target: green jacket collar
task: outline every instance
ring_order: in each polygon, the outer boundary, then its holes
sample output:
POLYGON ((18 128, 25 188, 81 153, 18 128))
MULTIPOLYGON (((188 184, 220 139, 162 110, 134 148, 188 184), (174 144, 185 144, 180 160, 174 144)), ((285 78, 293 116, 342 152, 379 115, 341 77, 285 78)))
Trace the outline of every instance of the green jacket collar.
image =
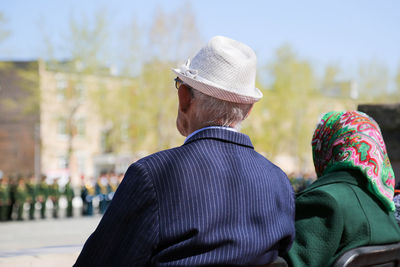
POLYGON ((317 179, 317 180, 304 190, 298 193, 297 196, 298 196, 315 188, 326 185, 330 184, 339 183, 346 183, 354 185, 361 187, 365 187, 365 180, 367 180, 363 177, 362 173, 356 170, 345 170, 341 171, 335 171, 327 174, 317 179))

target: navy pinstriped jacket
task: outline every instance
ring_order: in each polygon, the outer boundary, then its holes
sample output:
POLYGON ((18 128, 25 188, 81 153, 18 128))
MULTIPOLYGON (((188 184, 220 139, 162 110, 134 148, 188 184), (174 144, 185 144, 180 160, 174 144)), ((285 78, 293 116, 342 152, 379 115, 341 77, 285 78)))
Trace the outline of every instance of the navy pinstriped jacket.
POLYGON ((182 146, 153 154, 138 161, 130 166, 109 207, 95 231, 86 242, 74 266, 254 266, 272 262, 279 253, 285 253, 291 246, 294 236, 294 193, 287 177, 280 169, 255 151, 248 136, 240 133, 222 129, 206 129, 189 138, 182 146))

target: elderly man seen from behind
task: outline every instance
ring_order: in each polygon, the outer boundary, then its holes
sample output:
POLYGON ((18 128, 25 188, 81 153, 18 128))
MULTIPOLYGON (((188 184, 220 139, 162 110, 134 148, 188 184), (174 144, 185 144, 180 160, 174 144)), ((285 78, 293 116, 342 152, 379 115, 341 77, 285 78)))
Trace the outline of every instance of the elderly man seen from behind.
POLYGON ((194 57, 179 68, 173 70, 177 76, 175 80, 179 100, 177 127, 180 133, 188 137, 182 146, 159 152, 141 159, 130 166, 109 207, 97 228, 87 241, 74 266, 255 266, 270 263, 281 253, 285 253, 291 246, 294 236, 294 197, 292 188, 286 175, 279 168, 255 151, 248 136, 238 132, 239 125, 248 116, 253 105, 263 94, 255 87, 256 67, 256 57, 252 49, 241 43, 225 37, 218 36, 213 38, 194 57))

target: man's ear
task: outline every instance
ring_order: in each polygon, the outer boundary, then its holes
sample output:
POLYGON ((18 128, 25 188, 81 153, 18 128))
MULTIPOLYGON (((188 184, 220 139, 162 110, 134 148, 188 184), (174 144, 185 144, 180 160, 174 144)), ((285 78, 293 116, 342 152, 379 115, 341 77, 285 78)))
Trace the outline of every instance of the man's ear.
POLYGON ((184 113, 186 113, 189 109, 191 105, 192 101, 192 96, 189 88, 185 85, 181 85, 181 86, 178 91, 179 107, 180 111, 184 113))

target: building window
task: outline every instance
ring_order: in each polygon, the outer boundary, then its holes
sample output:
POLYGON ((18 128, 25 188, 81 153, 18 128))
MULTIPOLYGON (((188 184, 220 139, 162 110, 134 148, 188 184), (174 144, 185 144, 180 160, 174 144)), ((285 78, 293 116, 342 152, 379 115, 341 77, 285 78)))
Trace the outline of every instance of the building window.
POLYGON ((77 120, 76 124, 77 134, 80 136, 85 136, 86 132, 86 120, 85 118, 81 118, 77 120))
POLYGON ((82 83, 77 83, 75 86, 75 90, 77 98, 81 99, 82 98, 84 97, 86 89, 84 84, 82 83))
POLYGON ((86 173, 86 156, 85 154, 81 152, 77 152, 77 157, 76 155, 77 161, 77 166, 79 173, 83 174, 86 173))
POLYGON ((65 119, 63 118, 59 118, 57 122, 57 131, 58 135, 64 136, 67 135, 67 124, 65 119))
POLYGON ((66 169, 68 166, 68 161, 67 156, 63 155, 59 155, 61 156, 58 156, 57 161, 57 165, 58 169, 66 169))
POLYGON ((64 100, 66 96, 67 85, 67 81, 65 79, 61 78, 57 78, 56 82, 57 98, 60 101, 64 100))

